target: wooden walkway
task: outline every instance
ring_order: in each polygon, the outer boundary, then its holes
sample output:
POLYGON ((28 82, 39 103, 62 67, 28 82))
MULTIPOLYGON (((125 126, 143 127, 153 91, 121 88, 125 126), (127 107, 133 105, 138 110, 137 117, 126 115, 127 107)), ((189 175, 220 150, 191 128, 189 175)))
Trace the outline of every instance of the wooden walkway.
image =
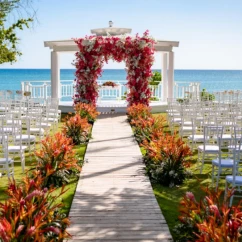
POLYGON ((92 134, 93 138, 89 143, 85 157, 86 162, 83 168, 71 209, 70 216, 72 224, 68 231, 73 235, 72 239, 67 241, 131 241, 171 241, 172 239, 167 225, 158 205, 149 180, 144 174, 141 152, 133 136, 130 125, 126 121, 127 117, 125 115, 119 116, 114 114, 109 116, 101 116, 94 125, 92 134))

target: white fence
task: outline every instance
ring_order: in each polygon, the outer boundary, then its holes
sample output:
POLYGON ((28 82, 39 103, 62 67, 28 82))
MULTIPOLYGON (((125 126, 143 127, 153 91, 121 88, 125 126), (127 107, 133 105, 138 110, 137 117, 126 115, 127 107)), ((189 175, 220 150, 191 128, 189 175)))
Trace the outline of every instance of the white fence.
MULTIPOLYGON (((119 85, 115 87, 105 86, 101 85, 106 81, 104 80, 98 82, 99 88, 99 99, 104 100, 120 100, 125 99, 126 95, 129 91, 125 83, 127 82, 126 80, 120 81, 115 81, 115 83, 119 85)), ((31 92, 31 98, 47 98, 51 96, 51 81, 27 81, 21 83, 22 91, 27 91, 31 92)), ((187 93, 194 93, 193 97, 194 96, 199 95, 200 90, 200 83, 194 83, 184 82, 180 83, 174 83, 174 98, 185 98, 187 93)), ((60 87, 60 100, 65 101, 72 100, 74 92, 73 84, 73 80, 61 80, 60 87)), ((162 101, 162 84, 154 85, 150 86, 152 94, 153 100, 162 101)))

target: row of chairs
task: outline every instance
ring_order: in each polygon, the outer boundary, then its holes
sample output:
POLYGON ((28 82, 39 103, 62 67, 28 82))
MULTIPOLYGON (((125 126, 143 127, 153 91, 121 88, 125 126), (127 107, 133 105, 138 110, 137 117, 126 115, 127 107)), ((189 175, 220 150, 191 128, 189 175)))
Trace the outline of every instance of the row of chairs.
MULTIPOLYGON (((176 126, 178 128, 180 136, 186 137, 192 149, 198 151, 198 159, 201 163, 200 173, 202 173, 205 159, 212 156, 212 185, 216 179, 216 188, 217 186, 223 169, 230 169, 233 176, 226 177, 226 182, 230 184, 232 180, 232 187, 237 186, 240 180, 242 181, 242 177, 238 176, 240 169, 240 157, 242 130, 242 126, 241 122, 242 116, 242 111, 240 105, 235 103, 224 103, 211 101, 207 102, 201 101, 197 101, 186 103, 177 102, 173 100, 173 102, 169 104, 167 112, 168 114, 168 120, 172 131, 176 130, 176 126)), ((228 189, 227 184, 225 189, 228 189)))
POLYGON ((27 91, 17 90, 16 91, 10 90, 1 90, 0 93, 0 99, 1 101, 8 100, 23 100, 30 99, 31 97, 31 92, 27 91))
POLYGON ((24 173, 25 165, 25 151, 32 152, 35 150, 35 143, 42 139, 45 135, 49 134, 51 129, 55 130, 58 126, 58 122, 60 119, 60 112, 58 112, 58 102, 55 100, 51 100, 47 101, 43 100, 29 100, 5 100, 0 102, 0 138, 3 157, 2 156, 2 161, 0 160, 1 171, 5 170, 5 171, 8 176, 15 174, 12 170, 12 164, 13 166, 12 158, 19 157, 21 162, 22 170, 24 173), (6 170, 7 166, 10 166, 9 170, 6 170))

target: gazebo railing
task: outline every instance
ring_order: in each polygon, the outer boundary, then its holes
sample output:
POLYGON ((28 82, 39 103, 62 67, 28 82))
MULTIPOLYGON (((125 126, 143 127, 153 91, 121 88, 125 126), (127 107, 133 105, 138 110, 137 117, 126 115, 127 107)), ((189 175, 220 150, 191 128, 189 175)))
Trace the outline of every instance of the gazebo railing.
POLYGON ((199 99, 200 91, 200 83, 198 82, 175 82, 174 85, 174 97, 177 98, 186 98, 190 95, 189 99, 199 99))
MULTIPOLYGON (((98 85, 100 86, 99 91, 99 100, 120 100, 125 99, 126 95, 129 91, 126 85, 127 80, 115 81, 118 86, 113 88, 114 87, 100 87, 106 81, 106 80, 98 81, 98 85)), ((22 91, 27 91, 31 92, 31 98, 46 98, 51 97, 51 81, 26 81, 21 83, 21 87, 22 91)), ((185 98, 187 93, 195 93, 194 97, 199 94, 200 90, 200 83, 196 83, 182 82, 176 83, 175 81, 174 88, 174 98, 185 98)), ((65 101, 70 100, 71 102, 74 92, 74 85, 73 80, 61 80, 60 85, 60 100, 64 99, 65 101)), ((153 100, 162 101, 162 82, 158 85, 154 85, 150 86, 152 94, 153 100)))

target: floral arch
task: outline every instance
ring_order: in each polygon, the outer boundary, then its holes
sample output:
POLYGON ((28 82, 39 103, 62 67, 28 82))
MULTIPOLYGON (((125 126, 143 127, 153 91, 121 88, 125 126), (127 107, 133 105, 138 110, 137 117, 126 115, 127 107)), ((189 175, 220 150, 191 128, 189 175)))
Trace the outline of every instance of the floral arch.
POLYGON ((74 40, 78 46, 79 50, 76 54, 76 59, 74 64, 76 68, 75 77, 76 75, 75 84, 76 93, 74 96, 74 103, 82 102, 91 103, 96 105, 98 94, 98 88, 97 79, 102 73, 102 69, 104 62, 108 62, 109 58, 119 62, 123 61, 126 63, 127 71, 127 85, 130 91, 127 96, 127 100, 129 105, 140 103, 147 105, 149 105, 149 99, 151 95, 151 92, 148 85, 152 72, 151 68, 154 60, 154 46, 155 42, 153 38, 150 37, 147 30, 142 37, 137 35, 134 37, 126 37, 110 36, 106 37, 100 36, 88 36, 74 40))

